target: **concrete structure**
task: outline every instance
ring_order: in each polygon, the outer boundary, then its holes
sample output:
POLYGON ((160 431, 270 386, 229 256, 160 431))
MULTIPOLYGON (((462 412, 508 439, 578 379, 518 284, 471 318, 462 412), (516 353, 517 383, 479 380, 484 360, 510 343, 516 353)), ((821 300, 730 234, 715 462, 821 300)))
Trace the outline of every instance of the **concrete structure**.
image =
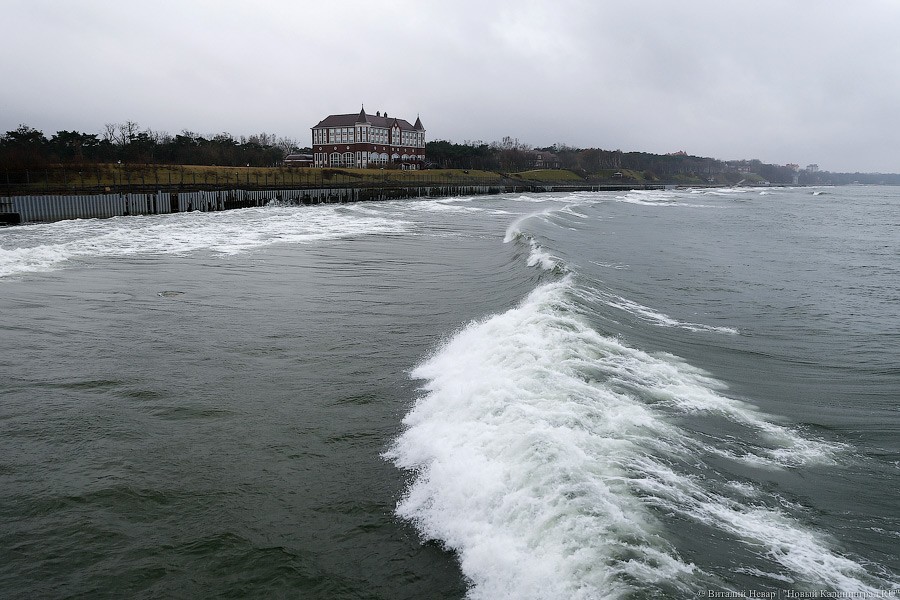
POLYGON ((305 167, 312 167, 314 163, 313 155, 297 153, 291 153, 286 156, 283 162, 284 166, 305 167))
POLYGON ((314 155, 314 166, 322 167, 376 168, 391 164, 407 169, 421 169, 425 159, 425 130, 419 117, 413 125, 405 120, 376 112, 376 116, 368 115, 363 108, 358 115, 354 114, 329 115, 312 128, 312 144, 314 155))

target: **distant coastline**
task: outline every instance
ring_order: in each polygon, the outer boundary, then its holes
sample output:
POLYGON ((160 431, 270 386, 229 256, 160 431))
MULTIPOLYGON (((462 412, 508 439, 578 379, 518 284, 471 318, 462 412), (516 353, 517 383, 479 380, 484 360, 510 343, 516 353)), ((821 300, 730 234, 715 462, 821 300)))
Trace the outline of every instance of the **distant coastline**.
POLYGON ((692 155, 682 150, 668 154, 572 147, 562 143, 538 149, 506 136, 501 142, 474 142, 456 143, 440 139, 426 142, 424 168, 408 175, 396 164, 386 164, 374 169, 314 169, 294 165, 285 157, 311 151, 294 140, 265 133, 237 139, 226 133, 205 136, 186 131, 174 136, 129 123, 108 124, 104 135, 62 130, 49 137, 25 124, 0 136, 0 195, 28 193, 89 193, 154 189, 222 189, 238 185, 264 189, 300 185, 305 187, 373 185, 388 182, 404 185, 410 181, 441 181, 451 178, 456 182, 481 184, 507 178, 515 183, 605 185, 819 185, 876 184, 900 185, 900 174, 864 173, 838 173, 819 170, 818 165, 775 165, 756 160, 723 160, 692 155))

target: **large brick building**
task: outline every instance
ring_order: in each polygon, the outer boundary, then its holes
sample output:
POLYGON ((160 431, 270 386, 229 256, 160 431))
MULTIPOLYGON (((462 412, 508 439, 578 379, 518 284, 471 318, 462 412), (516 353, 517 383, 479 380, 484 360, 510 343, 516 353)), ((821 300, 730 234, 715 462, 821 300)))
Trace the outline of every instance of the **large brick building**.
POLYGON ((404 169, 420 169, 425 160, 425 130, 419 117, 413 125, 405 120, 377 112, 375 116, 367 115, 364 108, 357 114, 329 115, 312 128, 312 144, 315 167, 346 167, 369 168, 398 163, 404 169))

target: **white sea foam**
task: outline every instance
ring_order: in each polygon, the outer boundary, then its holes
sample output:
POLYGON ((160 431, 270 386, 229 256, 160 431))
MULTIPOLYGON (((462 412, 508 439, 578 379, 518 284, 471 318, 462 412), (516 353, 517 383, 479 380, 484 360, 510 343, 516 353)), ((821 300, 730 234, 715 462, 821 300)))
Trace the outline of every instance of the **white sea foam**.
POLYGON ((790 584, 796 583, 794 579, 779 573, 766 572, 761 570, 749 567, 739 567, 734 569, 735 572, 750 575, 757 578, 768 578, 790 584))
MULTIPOLYGON (((522 195, 512 199, 517 202, 538 204, 547 202, 547 198, 540 195, 530 194, 532 195, 522 195)), ((564 200, 564 198, 552 198, 555 200, 564 200)))
MULTIPOLYGON (((700 331, 721 333, 733 335, 738 335, 739 331, 735 328, 720 326, 713 326, 678 320, 668 315, 636 302, 620 296, 595 290, 591 291, 584 290, 579 293, 585 297, 629 313, 655 325, 663 327, 676 327, 691 331, 700 331)), ((612 268, 621 268, 614 265, 612 268)), ((604 266, 599 263, 593 263, 604 266)))
POLYGON ((263 208, 215 213, 192 212, 169 215, 66 221, 43 225, 31 225, 18 228, 0 240, 0 277, 34 271, 44 271, 59 267, 67 261, 95 257, 109 257, 145 254, 176 254, 207 250, 224 254, 234 254, 278 243, 298 244, 368 234, 398 233, 409 230, 411 224, 405 221, 339 210, 339 207, 318 207, 314 209, 282 208, 263 208), (57 241, 51 244, 40 244, 48 236, 57 241))
POLYGON ((636 391, 643 398, 674 414, 700 414, 720 417, 749 429, 739 452, 726 447, 704 444, 693 440, 683 446, 711 453, 759 467, 780 468, 817 464, 834 464, 837 456, 846 451, 845 445, 808 438, 792 428, 772 422, 772 418, 762 413, 752 405, 725 395, 726 386, 703 371, 670 354, 651 355, 629 347, 616 340, 609 339, 604 342, 606 352, 595 362, 610 382, 616 382, 636 391), (758 444, 751 443, 751 433, 760 438, 758 444))
POLYGON ((759 505, 742 503, 705 489, 693 478, 682 475, 657 461, 643 461, 644 477, 633 478, 633 483, 647 501, 668 512, 674 512, 723 531, 746 543, 760 555, 777 563, 807 583, 822 585, 841 591, 875 595, 883 584, 867 572, 861 564, 830 549, 828 540, 820 534, 805 527, 780 510, 759 505))
POLYGON ((618 202, 627 203, 645 206, 660 207, 703 208, 715 208, 715 206, 703 204, 698 204, 684 201, 686 198, 685 192, 680 191, 660 190, 634 190, 623 195, 619 195, 614 198, 618 202))
POLYGON ((519 218, 509 225, 505 234, 503 242, 508 243, 518 239, 523 239, 528 241, 531 250, 527 262, 528 266, 540 266, 543 270, 551 271, 557 269, 563 271, 564 267, 561 262, 555 258, 548 252, 529 234, 524 233, 521 228, 523 223, 529 219, 539 217, 545 217, 552 213, 554 209, 546 209, 546 210, 526 215, 519 218))
POLYGON ((627 270, 630 268, 628 265, 624 265, 609 263, 604 263, 596 261, 588 261, 591 263, 601 267, 606 268, 620 270, 627 270))
POLYGON ((675 195, 667 192, 651 192, 635 190, 622 195, 616 195, 615 201, 649 206, 673 206, 677 205, 675 195))
POLYGON ((756 505, 757 491, 748 484, 723 482, 741 501, 707 490, 696 476, 678 472, 668 463, 698 464, 709 446, 726 445, 726 440, 701 441, 673 424, 667 415, 702 413, 726 419, 770 438, 767 445, 746 450, 758 461, 774 469, 817 462, 838 450, 771 421, 751 405, 724 396, 725 385, 670 355, 650 355, 590 329, 570 299, 574 285, 572 276, 536 289, 516 308, 466 327, 412 373, 424 381, 423 393, 404 420, 405 429, 385 456, 416 475, 396 514, 414 523, 425 538, 439 540, 457 552, 464 572, 472 583, 469 598, 616 598, 657 584, 686 598, 702 572, 682 559, 665 539, 652 507, 705 523, 747 544, 804 581, 849 590, 868 589, 867 575, 860 565, 830 549, 827 541, 779 509, 756 505), (795 451, 808 448, 788 463, 773 450, 795 451))
POLYGON ((471 202, 477 198, 476 196, 455 196, 451 197, 443 198, 442 197, 441 202, 446 203, 450 203, 471 202))
POLYGON ((433 200, 429 201, 423 201, 411 202, 406 205, 410 209, 437 212, 464 213, 476 213, 483 212, 483 208, 471 206, 461 206, 451 202, 447 202, 440 200, 433 200))
POLYGON ((536 291, 518 308, 467 328, 413 374, 427 380, 425 394, 405 419, 406 430, 388 454, 400 466, 417 472, 417 479, 398 508, 398 514, 416 523, 426 537, 438 539, 458 551, 463 569, 473 583, 471 598, 594 598, 602 591, 611 598, 627 593, 629 575, 645 582, 675 580, 695 570, 680 560, 658 533, 658 523, 628 490, 624 458, 642 453, 641 439, 659 438, 662 423, 640 406, 587 380, 580 367, 590 360, 592 333, 572 317, 555 311, 554 305, 563 301, 565 283, 552 283, 536 291))
POLYGON ((556 260, 547 252, 532 238, 528 237, 531 250, 527 262, 527 266, 540 266, 543 270, 551 271, 560 267, 560 263, 556 260))
POLYGON ((732 187, 716 188, 691 189, 691 192, 696 194, 716 196, 728 196, 745 194, 754 189, 749 187, 732 187))
POLYGON ((582 204, 571 204, 563 207, 558 211, 562 214, 570 215, 580 219, 586 219, 590 218, 595 219, 599 218, 598 216, 585 214, 578 209, 582 207, 597 203, 593 201, 591 202, 585 202, 582 204))

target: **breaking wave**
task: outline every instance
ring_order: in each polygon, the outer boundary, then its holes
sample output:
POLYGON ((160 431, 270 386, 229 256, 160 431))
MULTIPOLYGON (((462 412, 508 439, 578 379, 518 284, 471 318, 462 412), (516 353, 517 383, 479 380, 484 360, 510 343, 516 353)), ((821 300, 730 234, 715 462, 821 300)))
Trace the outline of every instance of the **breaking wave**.
POLYGON ((875 590, 878 582, 862 565, 830 548, 827 539, 804 525, 781 503, 760 501, 760 492, 750 483, 725 479, 703 462, 706 455, 770 470, 833 463, 846 448, 808 437, 790 427, 778 424, 749 404, 727 397, 724 385, 674 356, 648 354, 593 330, 573 299, 577 295, 574 275, 539 287, 512 310, 470 324, 413 371, 413 377, 424 381, 422 394, 404 420, 405 429, 385 455, 416 476, 395 511, 414 524, 424 538, 438 540, 455 552, 471 584, 469 598, 569 599, 625 596, 639 589, 668 597, 693 594, 716 578, 680 555, 666 539, 662 515, 674 513, 708 527, 765 557, 776 577, 844 590, 875 590), (745 442, 736 448, 729 436, 699 435, 675 423, 696 414, 744 429, 745 442))

